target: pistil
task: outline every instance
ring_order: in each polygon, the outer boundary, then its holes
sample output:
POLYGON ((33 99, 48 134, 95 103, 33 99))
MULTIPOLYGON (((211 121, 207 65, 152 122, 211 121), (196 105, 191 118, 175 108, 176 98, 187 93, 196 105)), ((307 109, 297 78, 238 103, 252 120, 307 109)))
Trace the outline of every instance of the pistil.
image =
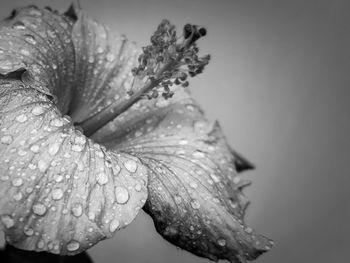
POLYGON ((165 99, 169 99, 174 95, 169 86, 176 85, 182 85, 184 88, 188 86, 187 76, 193 77, 203 72, 204 67, 208 64, 210 57, 209 55, 199 58, 197 54, 199 50, 195 42, 201 37, 206 35, 206 30, 190 24, 185 25, 182 36, 177 39, 175 27, 166 20, 163 20, 151 38, 151 45, 144 47, 143 52, 138 59, 139 65, 132 70, 134 79, 132 88, 127 99, 120 102, 114 102, 99 112, 80 123, 75 124, 83 128, 85 136, 90 136, 114 119, 127 110, 139 100, 145 98, 152 99, 158 97, 160 93, 165 99), (144 83, 140 87, 140 83, 144 83))

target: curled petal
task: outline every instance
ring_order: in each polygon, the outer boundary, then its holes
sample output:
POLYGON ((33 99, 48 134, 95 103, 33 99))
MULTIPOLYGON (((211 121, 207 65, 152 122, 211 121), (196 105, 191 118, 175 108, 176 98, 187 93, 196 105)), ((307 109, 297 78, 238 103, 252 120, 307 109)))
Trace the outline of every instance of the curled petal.
POLYGON ((130 91, 132 85, 131 70, 135 64, 138 52, 134 44, 129 41, 125 36, 113 36, 106 27, 87 17, 81 11, 80 10, 77 15, 78 19, 73 28, 72 35, 75 48, 76 74, 76 85, 70 109, 70 115, 76 122, 80 123, 97 114, 102 118, 101 111, 116 104, 120 104, 128 98, 127 92, 130 91))
POLYGON ((25 73, 21 77, 23 81, 29 84, 37 90, 54 98, 58 107, 63 113, 67 112, 72 90, 74 86, 74 76, 75 64, 73 55, 74 53, 74 47, 71 38, 71 32, 74 21, 68 17, 57 13, 47 9, 39 9, 34 6, 24 8, 16 9, 13 16, 3 22, 0 28, 0 76, 5 76, 20 69, 25 69, 25 73))
POLYGON ((73 127, 69 117, 63 117, 57 109, 46 96, 16 80, 7 81, 3 80, 0 85, 2 95, 0 100, 1 122, 0 143, 1 169, 0 188, 0 217, 6 236, 7 243, 26 250, 45 251, 63 254, 75 254, 87 249, 100 240, 112 236, 115 231, 124 227, 132 221, 146 200, 147 194, 147 175, 145 169, 136 158, 129 155, 109 151, 87 138, 73 127))
POLYGON ((206 257, 213 260, 227 259, 233 262, 244 262, 255 258, 262 253, 270 249, 272 242, 265 237, 258 234, 243 222, 244 212, 248 202, 242 192, 242 188, 250 183, 238 176, 237 171, 252 168, 251 164, 228 146, 218 124, 208 122, 203 116, 202 112, 193 100, 182 90, 176 90, 174 98, 169 100, 145 101, 139 103, 96 134, 94 139, 99 140, 113 149, 118 149, 138 157, 148 169, 149 175, 149 196, 144 210, 152 216, 158 232, 168 241, 197 255, 206 257), (116 131, 111 133, 114 126, 116 131))
POLYGON ((102 239, 110 237, 119 229, 129 224, 135 217, 147 199, 147 175, 144 167, 137 158, 117 151, 109 151, 84 136, 69 117, 64 115, 70 110, 71 97, 75 91, 75 48, 71 37, 73 26, 76 21, 70 16, 61 15, 48 9, 41 10, 34 7, 29 7, 17 10, 12 17, 6 20, 0 30, 0 175, 0 226, 4 230, 7 242, 15 247, 27 250, 46 251, 57 254, 70 255, 82 252, 102 239))

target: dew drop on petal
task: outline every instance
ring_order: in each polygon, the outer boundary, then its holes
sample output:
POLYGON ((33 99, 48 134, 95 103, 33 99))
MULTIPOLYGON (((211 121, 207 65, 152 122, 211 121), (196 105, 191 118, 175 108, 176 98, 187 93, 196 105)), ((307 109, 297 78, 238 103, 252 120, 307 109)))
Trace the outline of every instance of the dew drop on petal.
POLYGON ((191 205, 193 209, 199 209, 200 207, 200 203, 199 205, 198 201, 195 200, 191 202, 191 205))
POLYGON ((126 204, 124 203, 128 202, 129 198, 129 194, 128 190, 124 187, 119 186, 115 188, 115 195, 117 203, 122 204, 126 204))
POLYGON ((29 43, 33 45, 37 44, 36 43, 35 37, 32 35, 28 34, 25 36, 25 40, 29 43))
POLYGON ((179 143, 180 145, 184 145, 188 144, 188 141, 184 139, 182 140, 180 140, 179 143))
POLYGON ((1 217, 1 221, 5 226, 6 228, 10 228, 14 226, 14 221, 12 217, 8 215, 4 215, 1 217))
POLYGON ((41 148, 37 145, 32 145, 30 148, 30 150, 34 153, 38 153, 40 149, 41 148))
POLYGON ((10 144, 13 140, 12 136, 10 135, 6 135, 2 137, 1 137, 0 141, 2 142, 0 143, 6 144, 10 144))
POLYGON ((133 160, 127 160, 124 164, 125 167, 128 171, 133 173, 136 172, 137 168, 137 163, 133 160))
POLYGON ((241 180, 240 177, 236 176, 235 178, 234 176, 233 182, 234 184, 238 184, 240 181, 241 180))
POLYGON ((20 53, 25 56, 30 56, 30 52, 26 49, 20 49, 20 53))
POLYGON ((21 122, 19 123, 23 123, 27 121, 27 116, 23 114, 21 114, 16 117, 16 121, 21 122))
POLYGON ((45 214, 46 210, 46 206, 40 203, 36 203, 38 204, 33 205, 33 211, 36 215, 40 215, 41 216, 45 214))
POLYGON ((103 185, 107 183, 108 181, 108 177, 106 173, 102 172, 101 172, 97 174, 97 182, 101 185, 103 185))
POLYGON ((111 62, 115 59, 115 55, 111 53, 108 53, 106 57, 109 62, 111 62))
POLYGON ((38 168, 41 172, 45 172, 48 167, 48 165, 44 160, 40 159, 38 162, 38 168))
POLYGON ((72 213, 75 217, 79 217, 81 216, 83 212, 83 208, 81 204, 76 204, 72 207, 71 211, 72 209, 72 213))
POLYGON ((141 184, 136 184, 135 187, 134 187, 137 192, 139 192, 143 189, 142 188, 141 184))
POLYGON ((50 122, 51 126, 58 127, 64 126, 62 125, 64 124, 62 119, 61 118, 57 118, 55 119, 54 119, 50 122))
POLYGON ((21 192, 19 192, 17 193, 12 197, 17 201, 20 201, 23 197, 22 193, 21 192))
POLYGON ((111 233, 115 232, 118 228, 120 224, 119 220, 115 219, 113 219, 110 224, 109 229, 111 233))
POLYGON ((251 227, 247 227, 245 230, 247 234, 248 233, 249 234, 253 232, 253 229, 251 227))
POLYGON ((63 193, 62 189, 58 188, 57 188, 53 190, 52 193, 52 198, 55 200, 59 200, 63 197, 63 193))
POLYGON ((76 241, 73 240, 69 242, 66 247, 68 251, 72 251, 71 252, 78 250, 80 246, 80 243, 76 241))
POLYGON ((176 195, 174 199, 176 204, 180 204, 182 201, 181 197, 177 195, 176 195))
POLYGON ((26 227, 24 230, 25 235, 30 236, 32 236, 34 234, 34 230, 32 228, 26 227))
POLYGON ((86 143, 86 138, 83 136, 79 136, 75 137, 74 141, 76 144, 83 145, 86 143))
POLYGON ((226 240, 224 239, 220 239, 217 241, 218 245, 222 246, 222 247, 226 245, 226 240))
POLYGON ((22 21, 18 21, 14 23, 12 27, 15 29, 17 29, 21 30, 25 29, 25 25, 22 21))
POLYGON ((12 184, 13 186, 18 187, 22 185, 23 183, 23 182, 22 178, 15 178, 14 180, 13 178, 12 184))
POLYGON ((59 150, 59 145, 58 143, 54 143, 49 147, 48 151, 50 155, 56 155, 59 150))
POLYGON ((37 246, 39 249, 43 249, 45 245, 45 243, 42 239, 38 241, 37 246))
POLYGON ((73 145, 71 149, 76 152, 80 152, 84 149, 79 145, 73 145))
POLYGON ((37 106, 36 106, 32 109, 31 113, 32 111, 32 114, 37 116, 43 114, 45 111, 44 107, 43 107, 39 105, 37 106))
POLYGON ((57 183, 61 182, 63 180, 63 176, 61 175, 56 175, 54 179, 57 183))
POLYGON ((191 188, 196 189, 198 187, 197 183, 193 182, 191 182, 190 185, 191 188))

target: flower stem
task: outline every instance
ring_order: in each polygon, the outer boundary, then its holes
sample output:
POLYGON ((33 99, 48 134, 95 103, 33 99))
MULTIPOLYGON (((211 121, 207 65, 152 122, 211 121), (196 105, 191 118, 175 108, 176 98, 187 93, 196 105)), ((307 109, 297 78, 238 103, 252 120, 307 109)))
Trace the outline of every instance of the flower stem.
POLYGON ((134 104, 144 96, 141 95, 145 94, 154 88, 158 86, 161 80, 159 79, 153 79, 155 80, 150 80, 138 91, 131 95, 129 99, 118 103, 114 102, 107 107, 100 111, 96 114, 83 121, 82 123, 75 124, 79 126, 83 129, 85 135, 89 137, 101 128, 121 114, 131 107, 134 104))

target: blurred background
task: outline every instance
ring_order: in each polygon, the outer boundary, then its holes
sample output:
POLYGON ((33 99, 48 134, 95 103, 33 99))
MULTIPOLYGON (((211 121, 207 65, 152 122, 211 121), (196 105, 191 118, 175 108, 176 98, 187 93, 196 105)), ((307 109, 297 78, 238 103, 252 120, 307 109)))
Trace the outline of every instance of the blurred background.
MULTIPOLYGON (((278 0, 253 1, 233 0, 221 1, 203 0, 152 0, 148 1, 82 0, 81 5, 90 16, 106 24, 115 31, 123 33, 143 46, 147 44, 151 35, 162 18, 167 18, 181 30, 183 25, 189 22, 206 26, 209 34, 199 43, 203 54, 211 53, 213 59, 204 73, 191 81, 190 86, 194 95, 211 119, 219 120, 230 144, 255 164, 257 169, 243 175, 253 181, 253 185, 245 190, 246 195, 252 202, 247 211, 246 222, 275 241, 274 249, 258 258, 257 263, 334 262, 350 262, 345 257, 350 247, 350 205, 349 201, 350 179, 350 88, 350 0, 334 0, 294 1, 278 0)), ((169 244, 156 233, 151 219, 143 213, 127 228, 117 233, 115 237, 100 243, 88 252, 96 263, 178 263, 202 263, 210 261, 192 255, 169 244)), ((61 11, 67 10, 71 0, 47 1, 1 0, 0 17, 8 16, 13 8, 32 3, 42 6, 48 5, 61 11)))

